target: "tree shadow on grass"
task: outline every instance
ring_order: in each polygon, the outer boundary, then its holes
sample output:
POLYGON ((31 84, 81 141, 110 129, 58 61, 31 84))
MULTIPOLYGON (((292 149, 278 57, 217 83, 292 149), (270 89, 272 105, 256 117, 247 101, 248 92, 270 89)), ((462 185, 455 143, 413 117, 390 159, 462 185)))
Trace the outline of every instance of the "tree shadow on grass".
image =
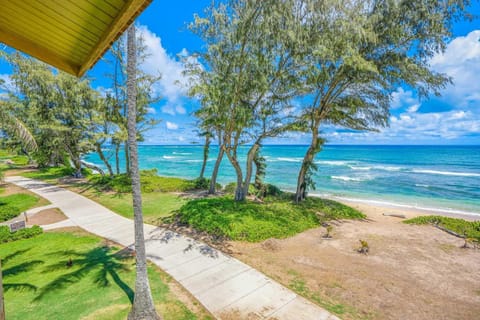
POLYGON ((29 283, 9 283, 8 278, 19 274, 31 271, 35 267, 44 263, 44 261, 40 260, 34 260, 26 262, 21 263, 10 267, 8 261, 14 258, 25 253, 31 248, 23 250, 19 250, 9 255, 5 256, 2 260, 2 273, 4 281, 3 286, 5 292, 10 290, 17 291, 36 291, 37 287, 29 283))
POLYGON ((112 249, 107 246, 100 246, 85 252, 81 252, 70 250, 56 252, 51 254, 52 255, 60 258, 60 261, 45 268, 45 272, 53 272, 61 270, 73 270, 58 277, 49 283, 40 290, 34 301, 40 300, 47 294, 53 291, 65 289, 74 284, 79 282, 87 276, 94 273, 94 283, 100 287, 106 287, 110 285, 109 276, 112 278, 114 283, 122 289, 127 296, 130 302, 133 303, 134 293, 132 289, 122 280, 118 273, 120 271, 130 271, 129 264, 125 260, 131 258, 131 253, 127 250, 122 250, 112 253, 112 249))

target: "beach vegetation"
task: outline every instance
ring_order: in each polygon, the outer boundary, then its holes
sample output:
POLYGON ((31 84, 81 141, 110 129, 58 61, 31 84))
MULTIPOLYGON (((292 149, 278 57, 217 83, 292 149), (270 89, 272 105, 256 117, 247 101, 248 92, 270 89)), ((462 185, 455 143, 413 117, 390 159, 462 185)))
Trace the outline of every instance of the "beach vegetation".
MULTIPOLYGON (((41 319, 93 319, 97 320, 126 319, 132 301, 135 278, 135 261, 131 251, 108 245, 100 238, 79 230, 68 232, 52 232, 40 234, 33 238, 0 245, 0 254, 2 261, 6 314, 7 319, 20 319, 24 320, 41 319)), ((209 319, 208 313, 198 307, 195 314, 180 300, 171 288, 175 285, 170 277, 149 263, 148 270, 152 285, 152 292, 156 306, 167 319, 181 320, 192 319, 209 319)), ((196 301, 190 299, 189 303, 199 305, 196 301)), ((181 289, 176 289, 175 292, 181 293, 181 289)))
POLYGON ((370 248, 368 242, 365 240, 361 240, 360 238, 359 243, 360 241, 360 247, 356 251, 362 254, 368 255, 370 248))
POLYGON ((457 234, 466 238, 475 239, 480 242, 480 221, 467 221, 463 219, 440 216, 430 215, 432 216, 421 216, 410 219, 402 222, 407 224, 424 225, 437 225, 454 232, 457 234))
POLYGON ((177 218, 181 221, 200 231, 204 231, 212 235, 229 239, 253 242, 259 242, 271 238, 286 238, 308 229, 316 227, 323 222, 335 219, 362 219, 366 217, 359 211, 334 201, 318 198, 310 198, 298 206, 294 204, 292 194, 279 197, 270 196, 265 198, 263 202, 248 201, 238 202, 231 196, 190 200, 178 210, 177 218))

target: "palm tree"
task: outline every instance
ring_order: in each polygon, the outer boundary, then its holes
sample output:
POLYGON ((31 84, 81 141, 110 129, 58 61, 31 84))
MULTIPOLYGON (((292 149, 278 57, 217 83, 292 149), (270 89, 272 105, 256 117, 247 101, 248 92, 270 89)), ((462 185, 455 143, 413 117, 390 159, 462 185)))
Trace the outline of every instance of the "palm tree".
POLYGON ((137 135, 136 130, 136 52, 135 27, 132 23, 128 30, 127 39, 127 76, 128 74, 127 87, 128 123, 127 122, 128 134, 128 147, 130 155, 130 175, 132 183, 132 192, 134 216, 136 263, 136 276, 134 302, 131 311, 128 316, 128 320, 157 320, 161 319, 155 309, 148 279, 144 236, 140 179, 138 164, 137 135))

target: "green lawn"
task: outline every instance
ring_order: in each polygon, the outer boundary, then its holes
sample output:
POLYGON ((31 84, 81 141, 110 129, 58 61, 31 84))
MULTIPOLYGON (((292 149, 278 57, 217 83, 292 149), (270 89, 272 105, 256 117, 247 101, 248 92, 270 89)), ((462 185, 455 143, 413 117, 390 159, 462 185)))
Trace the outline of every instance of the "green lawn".
POLYGON ((33 207, 39 203, 41 199, 39 196, 23 193, 19 193, 0 197, 0 223, 11 219, 17 216, 24 211, 33 207))
MULTIPOLYGON (((142 203, 144 219, 144 222, 152 224, 157 224, 161 218, 172 215, 177 210, 185 203, 185 200, 177 195, 169 193, 153 192, 151 193, 143 193, 142 198, 142 203)), ((131 194, 121 193, 100 193, 89 190, 81 193, 83 195, 99 203, 113 211, 127 218, 133 218, 132 198, 131 194)))
MULTIPOLYGON (((0 255, 2 261, 7 319, 35 320, 48 319, 76 320, 81 319, 125 319, 130 307, 130 302, 133 297, 134 279, 134 259, 129 255, 119 252, 118 248, 105 246, 101 239, 82 232, 70 233, 59 233, 46 233, 33 238, 0 245, 0 255), (70 258, 74 264, 70 267, 66 266, 70 258)), ((198 317, 173 295, 169 288, 170 278, 151 265, 149 271, 152 291, 157 307, 165 319, 208 319, 203 310, 198 317)), ((192 304, 199 305, 194 300, 192 304)))

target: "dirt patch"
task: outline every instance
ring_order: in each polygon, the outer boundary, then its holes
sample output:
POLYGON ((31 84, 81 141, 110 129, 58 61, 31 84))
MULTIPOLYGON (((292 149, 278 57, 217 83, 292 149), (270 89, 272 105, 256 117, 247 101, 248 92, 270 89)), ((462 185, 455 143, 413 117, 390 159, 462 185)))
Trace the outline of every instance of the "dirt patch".
MULTIPOLYGON (((335 226, 332 234, 333 238, 328 240, 322 238, 326 231, 324 227, 309 230, 289 239, 276 240, 276 250, 272 250, 263 243, 254 244, 238 242, 231 243, 235 256, 336 314, 345 319, 477 319, 480 312, 480 273, 478 269, 480 262, 480 250, 462 249, 463 241, 444 232, 429 226, 404 225, 399 218, 381 216, 385 209, 373 208, 362 205, 357 207, 368 215, 368 221, 343 222, 335 226), (360 238, 369 244, 368 255, 357 253, 360 238)), ((408 212, 407 216, 415 215, 408 212)))
POLYGON ((28 217, 28 221, 27 224, 31 226, 32 225, 47 225, 66 220, 67 218, 59 209, 55 208, 51 209, 46 209, 41 211, 30 217, 28 217))

